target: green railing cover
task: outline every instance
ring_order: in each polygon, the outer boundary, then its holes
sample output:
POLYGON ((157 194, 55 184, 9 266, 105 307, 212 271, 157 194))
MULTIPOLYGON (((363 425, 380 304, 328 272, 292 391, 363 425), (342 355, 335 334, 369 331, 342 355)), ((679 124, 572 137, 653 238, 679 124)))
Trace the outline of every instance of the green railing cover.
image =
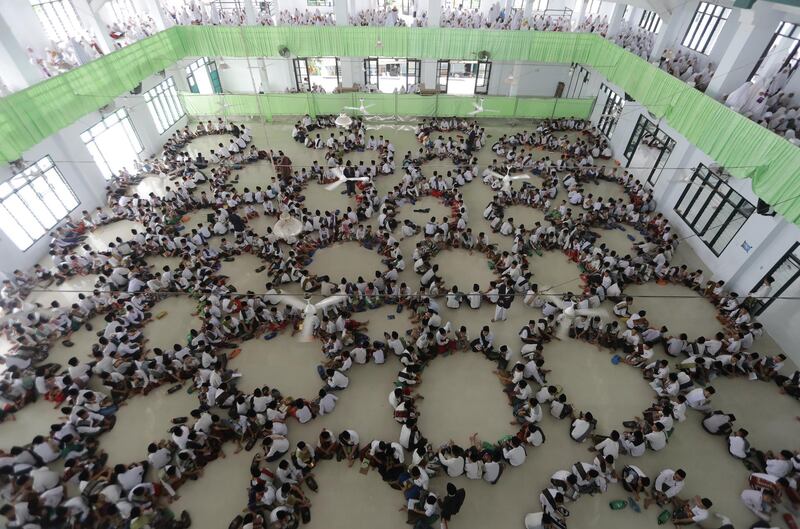
MULTIPOLYGON (((40 141, 129 90, 145 78, 187 56, 278 56, 279 47, 286 45, 295 56, 378 56, 442 59, 474 59, 478 51, 489 51, 492 60, 552 63, 580 63, 596 69, 667 123, 735 176, 752 179, 754 191, 790 221, 800 225, 800 150, 789 142, 727 108, 638 57, 594 34, 550 32, 521 32, 425 28, 319 27, 262 27, 176 26, 65 74, 52 78, 0 100, 0 161, 13 160, 40 141)), ((343 99, 277 94, 270 94, 260 108, 255 99, 237 101, 241 108, 281 115, 335 112, 343 99)), ((506 103, 490 97, 486 108, 495 105, 507 115, 533 117, 551 114, 578 115, 583 103, 573 100, 555 101, 546 99, 506 98, 506 103)), ((415 115, 460 113, 467 100, 440 97, 437 101, 416 96, 400 96, 391 102, 380 100, 381 110, 392 114, 391 105, 415 115)))

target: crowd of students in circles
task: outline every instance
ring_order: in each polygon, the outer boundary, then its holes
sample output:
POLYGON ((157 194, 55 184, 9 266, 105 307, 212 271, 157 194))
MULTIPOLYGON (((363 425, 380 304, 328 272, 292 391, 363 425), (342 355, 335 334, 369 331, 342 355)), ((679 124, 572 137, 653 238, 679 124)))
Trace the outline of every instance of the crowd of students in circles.
MULTIPOLYGON (((590 443, 595 458, 556 473, 538 497, 547 525, 566 525, 566 503, 620 481, 636 503, 670 505, 668 515, 676 525, 707 519, 712 500, 679 498, 686 471, 667 468, 651 479, 635 465, 615 466, 619 454, 637 457, 665 447, 675 425, 697 410, 707 431, 727 438, 729 452, 754 470, 741 501, 765 521, 781 500, 796 505, 799 458, 793 451, 763 452, 749 446, 746 429, 734 426, 734 416, 712 408, 714 377, 741 376, 775 382, 784 392, 797 398, 800 373, 783 374, 784 356, 763 356, 751 350, 764 329, 748 313, 754 296, 740 296, 671 261, 679 240, 643 185, 627 173, 598 165, 607 147, 590 123, 570 118, 540 122, 530 131, 505 136, 491 148, 501 158, 482 170, 475 155, 488 141, 478 122, 457 118, 423 120, 415 131, 421 148, 403 155, 400 182, 382 196, 373 183, 383 174, 377 166, 347 165, 347 151, 374 150, 383 163, 395 163, 392 141, 369 136, 361 119, 325 140, 327 164, 295 169, 285 153, 256 148, 249 127, 219 120, 176 131, 159 157, 142 163, 135 174, 122 173, 108 188, 108 207, 84 212, 51 234, 52 266, 17 272, 2 286, 3 332, 12 343, 1 382, 4 421, 37 398, 51 400, 65 417, 26 445, 4 448, 0 454, 1 513, 8 527, 189 527, 189 513, 174 514, 169 507, 186 481, 200 479, 207 464, 224 456, 223 445, 233 443, 238 450, 255 450, 245 511, 230 524, 235 527, 295 527, 310 519, 317 463, 334 459, 377 471, 385 482, 402 492, 409 523, 420 528, 447 523, 460 509, 466 494, 454 482, 437 494, 429 482, 436 474, 498 483, 504 472, 525 463, 528 451, 546 441, 539 424, 545 409, 568 424, 573 441, 590 443), (483 354, 496 364, 520 431, 493 443, 471 437, 469 445, 432 446, 416 426, 416 390, 427 362, 460 349, 483 354), (598 344, 643 373, 657 396, 641 417, 600 435, 592 412, 575 410, 559 387, 546 381, 545 349, 563 323, 574 338, 598 344), (315 316, 310 325, 325 357, 317 368, 323 385, 314 399, 296 398, 267 385, 246 393, 236 387, 240 374, 227 364, 241 342, 299 330, 304 311, 281 302, 282 293, 298 291, 318 295, 344 294, 346 301, 315 316), (401 429, 398 439, 360 439, 356 430, 321 431, 317 443, 289 443, 288 426, 333 412, 354 364, 381 363, 393 353, 402 365, 388 398, 401 429), (114 426, 118 408, 162 385, 195 392, 199 403, 189 416, 176 418, 167 438, 148 444, 146 460, 110 467, 97 438, 114 426), (695 289, 717 305, 724 332, 694 339, 650 324, 623 288, 654 280, 679 283, 695 289), (368 279, 335 281, 306 270, 317 249, 351 241, 380 253, 386 269, 368 279), (160 300, 173 295, 192 296, 200 322, 180 344, 150 348, 143 332, 160 300), (451 309, 472 310, 491 303, 495 321, 505 321, 510 310, 529 310, 533 317, 519 332, 520 344, 497 344, 490 325, 479 329, 455 328, 440 316, 442 304, 451 309), (497 277, 490 285, 461 290, 444 282, 432 257, 454 248, 483 253, 497 277), (561 251, 581 269, 582 291, 555 295, 538 285, 528 258, 543 251, 561 251), (369 180, 348 182, 344 191, 354 199, 347 211, 310 211, 303 205, 303 189, 335 178, 331 170, 342 165, 369 180), (220 271, 221 263, 246 252, 261 257, 267 282, 263 293, 239 292, 220 271), (388 304, 410 311, 411 329, 374 340, 355 314, 388 304), (29 302, 32 291, 82 275, 97 276, 93 291, 80 294, 70 307, 29 302), (473 234, 460 188, 478 177, 496 190, 484 213, 492 232, 473 234), (255 234, 248 220, 285 211, 303 222, 303 232, 287 248, 271 230, 255 234), (397 215, 428 195, 449 206, 451 216, 418 225, 397 215), (134 220, 143 226, 97 250, 86 243, 88 232, 120 219, 134 220), (52 345, 74 346, 70 335, 83 329, 98 333, 91 351, 79 351, 63 366, 46 361, 52 345), (645 238, 624 256, 604 245, 596 229, 621 227, 637 229, 645 238), (247 163, 272 162, 278 176, 267 186, 239 190, 237 172, 247 163), (509 204, 543 209, 547 221, 527 227, 503 216, 509 204), (623 185, 629 201, 593 197, 584 187, 601 179, 623 185), (151 173, 169 179, 164 195, 138 196, 135 184, 151 173), (499 185, 490 171, 528 171, 536 177, 517 189, 499 185), (399 281, 406 264, 399 241, 418 236, 411 262, 420 285, 399 281), (613 303, 613 319, 567 318, 572 308, 596 308, 607 299, 613 303), (220 135, 219 146, 207 155, 189 155, 187 144, 198 136, 220 135), (154 255, 178 257, 181 264, 154 269, 146 259, 154 255), (426 162, 448 159, 454 170, 427 174, 426 162), (206 221, 187 228, 186 215, 208 210, 206 221), (514 238, 510 252, 489 241, 494 236, 514 238), (655 347, 662 347, 675 361, 653 360, 655 347), (90 319, 103 316, 102 328, 93 330, 90 319), (530 149, 546 151, 536 160, 530 149), (516 348, 522 359, 512 364, 516 348)), ((304 117, 296 126, 298 142, 331 125, 331 117, 304 117)))

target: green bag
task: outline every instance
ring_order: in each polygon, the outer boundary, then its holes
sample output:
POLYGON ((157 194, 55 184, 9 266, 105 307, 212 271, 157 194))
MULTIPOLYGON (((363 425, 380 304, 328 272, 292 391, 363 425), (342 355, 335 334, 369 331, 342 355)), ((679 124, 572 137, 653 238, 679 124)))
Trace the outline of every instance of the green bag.
POLYGON ((672 516, 671 512, 669 510, 665 509, 659 514, 657 519, 658 525, 662 525, 665 524, 671 520, 672 516))
POLYGON ((619 510, 623 509, 627 506, 627 502, 623 500, 614 500, 610 502, 609 503, 609 507, 613 510, 619 510))

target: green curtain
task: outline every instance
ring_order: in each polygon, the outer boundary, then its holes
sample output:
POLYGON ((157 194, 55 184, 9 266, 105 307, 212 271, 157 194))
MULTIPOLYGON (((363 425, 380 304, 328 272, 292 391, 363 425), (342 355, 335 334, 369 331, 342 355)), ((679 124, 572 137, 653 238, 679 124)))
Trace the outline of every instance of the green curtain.
MULTIPOLYGON (((429 117, 470 116, 474 109, 475 99, 471 97, 442 95, 430 96, 403 94, 363 93, 329 94, 304 93, 298 94, 282 94, 278 93, 243 95, 233 95, 178 93, 184 108, 189 116, 200 117, 219 115, 242 116, 260 116, 269 120, 275 116, 320 115, 337 114, 344 111, 350 114, 358 114, 357 110, 345 110, 345 106, 359 108, 362 98, 368 114, 382 116, 424 116, 429 117)), ((569 117, 586 118, 590 115, 595 99, 568 99, 490 96, 485 98, 484 107, 487 112, 480 115, 486 117, 509 117, 532 118, 569 117)))
MULTIPOLYGON (((475 59, 480 51, 488 52, 492 60, 586 65, 600 72, 737 177, 752 178, 754 191, 792 223, 800 224, 800 188, 800 149, 627 51, 594 34, 552 32, 468 30, 433 28, 327 27, 263 27, 185 26, 171 28, 83 66, 1 99, 0 108, 0 161, 11 161, 39 142, 133 88, 143 79, 183 58, 200 56, 277 57, 285 45, 293 56, 376 56, 430 59, 475 59)), ((226 96, 225 112, 241 115, 281 116, 337 112, 343 106, 356 106, 362 96, 371 113, 382 115, 466 115, 472 111, 472 98, 429 97, 383 94, 353 95, 270 94, 258 96, 226 96)), ((591 100, 487 97, 486 108, 498 110, 497 117, 587 116, 591 109, 591 100)), ((184 95, 183 100, 190 115, 217 114, 222 102, 184 95)))

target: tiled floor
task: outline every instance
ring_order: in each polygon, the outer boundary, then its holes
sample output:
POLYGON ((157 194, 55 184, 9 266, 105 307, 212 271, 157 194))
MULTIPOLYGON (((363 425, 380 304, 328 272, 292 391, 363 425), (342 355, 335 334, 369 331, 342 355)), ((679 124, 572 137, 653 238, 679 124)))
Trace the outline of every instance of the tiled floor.
MULTIPOLYGON (((423 374, 420 428, 434 445, 452 439, 464 445, 474 431, 490 441, 513 431, 511 411, 494 372, 495 366, 480 355, 459 353, 434 360, 423 374)), ((450 526, 457 529, 521 528, 524 514, 539 510, 538 495, 553 472, 594 456, 568 437, 568 424, 546 415, 542 425, 548 440, 542 447, 528 450, 528 460, 521 468, 507 469, 497 486, 457 478, 455 483, 467 489, 467 503, 450 526)), ((550 382, 561 385, 577 409, 594 412, 601 432, 622 428, 621 422, 641 413, 654 395, 635 368, 611 364, 609 352, 581 342, 567 340, 546 345, 545 354, 550 382)), ((686 468, 688 475, 684 496, 699 494, 714 500, 714 510, 730 516, 738 527, 748 527, 755 520, 737 499, 746 484, 747 470, 727 454, 724 441, 703 432, 698 414, 691 412, 686 422, 678 425, 667 449, 634 462, 654 477, 663 467, 686 468)), ((343 463, 325 462, 315 471, 321 492, 312 494, 312 520, 308 527, 365 527, 395 529, 404 525, 403 496, 382 483, 374 471, 365 476, 343 463)), ((337 432, 349 427, 359 431, 363 442, 376 438, 395 441, 400 431, 386 400, 400 365, 392 357, 383 365, 354 366, 349 389, 340 393, 335 412, 305 425, 290 422, 290 440, 314 442, 323 426, 337 432)), ((245 392, 264 385, 279 387, 285 395, 313 397, 321 385, 315 367, 322 359, 319 342, 305 344, 286 333, 268 341, 258 337, 242 344, 242 353, 228 364, 243 374, 239 386, 245 392)), ((800 429, 798 402, 779 394, 774 385, 740 379, 716 380, 715 407, 737 414, 737 423, 751 431, 753 445, 763 449, 798 448, 800 429)), ((132 399, 118 412, 116 428, 100 437, 112 463, 144 459, 148 442, 166 438, 172 417, 187 415, 197 401, 184 390, 170 395, 163 388, 132 399)), ((185 484, 173 509, 188 509, 198 529, 222 529, 245 505, 252 451, 233 455, 233 446, 227 446, 228 457, 209 464, 200 480, 185 484)), ((712 306, 683 287, 651 284, 628 288, 653 323, 694 337, 720 330, 712 306)), ((568 505, 570 528, 613 527, 619 529, 656 527, 656 509, 641 513, 609 510, 608 501, 628 496, 619 485, 612 485, 608 493, 568 505)), ((314 274, 328 274, 333 281, 370 277, 383 268, 378 254, 347 242, 316 252, 308 269, 314 274)), ((194 302, 186 297, 169 297, 152 310, 168 313, 145 328, 149 347, 167 347, 184 341, 189 329, 198 326, 194 302)), ((515 302, 507 321, 492 324, 493 308, 443 310, 443 320, 468 327, 474 337, 482 325, 492 325, 498 342, 519 349, 518 329, 540 313, 515 302)), ((471 290, 473 282, 485 287, 495 276, 481 255, 452 250, 435 257, 447 285, 457 284, 462 291, 471 290)), ((0 424, 0 448, 23 444, 58 420, 60 412, 42 400, 18 412, 17 421, 0 424)), ((298 167, 322 159, 322 152, 309 150, 289 140, 290 123, 253 124, 255 144, 260 148, 284 149, 298 167)), ((557 252, 530 259, 535 282, 565 290, 578 288, 578 269, 557 252)), ((262 262, 249 254, 224 263, 220 271, 241 291, 262 292, 267 277, 254 271, 262 262)), ((356 315, 362 321, 369 320, 368 335, 380 340, 384 331, 404 331, 410 327, 406 313, 396 314, 392 306, 356 315)), ((478 180, 463 189, 473 232, 490 231, 481 214, 493 193, 478 180)), ((346 209, 351 199, 311 182, 304 192, 309 210, 346 209)), ((449 214, 449 210, 430 197, 404 207, 398 216, 420 222, 449 214), (413 211, 422 208, 432 208, 428 214, 413 211)), ((80 331, 74 336, 75 348, 54 347, 50 359, 63 364, 71 355, 87 361, 95 333, 80 331)), ((274 173, 272 167, 262 161, 240 171, 239 188, 269 185, 274 173)), ((94 282, 91 276, 65 282, 56 293, 38 294, 36 300, 69 302, 94 282)), ((126 220, 98 229, 88 240, 96 248, 141 226, 126 220)), ((412 134, 383 123, 379 132, 394 141, 399 161, 407 150, 418 149, 412 134)), ((602 242, 626 254, 631 244, 626 232, 601 230, 602 242)), ((409 266, 400 278, 415 288, 419 283, 409 260, 418 237, 400 242, 409 266)), ((528 227, 542 218, 541 212, 515 206, 507 213, 528 227)), ((165 182, 153 176, 139 184, 139 192, 164 193, 165 182)), ((189 150, 206 152, 221 139, 211 136, 194 141, 189 150)), ((378 178, 377 185, 382 194, 400 180, 400 172, 378 178)), ((593 192, 602 196, 623 197, 618 187, 603 182, 593 192)), ((487 132, 494 137, 509 131, 505 124, 487 122, 487 132)), ((260 233, 275 221, 263 216, 250 224, 260 233)), ((767 336, 757 345, 760 352, 774 352, 778 349, 767 336)), ((158 268, 178 260, 154 256, 147 261, 158 268)), ((675 261, 698 262, 684 246, 675 261)), ((424 165, 425 173, 447 170, 449 163, 424 165)), ((491 239, 502 248, 510 247, 511 239, 492 234, 491 239)), ((195 211, 186 225, 205 221, 204 211, 195 211)), ((486 147, 479 156, 482 167, 492 160, 492 153, 486 147)), ((372 160, 373 153, 348 154, 350 160, 372 160)), ((432 488, 442 492, 446 480, 436 477, 432 488)), ((632 460, 624 456, 616 466, 620 468, 632 460)))

